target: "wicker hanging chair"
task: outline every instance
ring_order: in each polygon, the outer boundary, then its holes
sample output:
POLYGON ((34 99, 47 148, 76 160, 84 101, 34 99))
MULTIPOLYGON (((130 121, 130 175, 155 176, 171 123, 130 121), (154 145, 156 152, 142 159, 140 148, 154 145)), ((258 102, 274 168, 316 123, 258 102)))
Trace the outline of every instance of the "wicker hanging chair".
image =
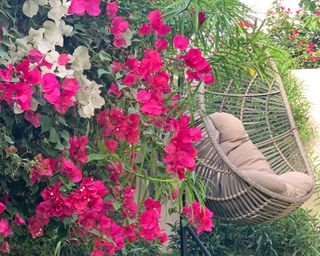
POLYGON ((242 121, 251 140, 265 156, 274 172, 280 174, 291 171, 303 172, 313 177, 312 170, 299 136, 282 82, 274 64, 272 62, 270 76, 263 78, 256 74, 252 76, 248 72, 244 71, 239 75, 239 79, 231 81, 226 78, 219 78, 220 84, 206 86, 202 84, 199 89, 199 110, 195 117, 196 125, 203 131, 203 138, 197 145, 199 162, 196 172, 203 177, 207 187, 206 203, 207 207, 214 211, 215 215, 224 220, 243 224, 260 223, 278 219, 288 214, 303 204, 312 195, 313 191, 302 197, 291 197, 278 194, 265 188, 242 175, 237 168, 230 161, 219 145, 217 133, 208 115, 215 112, 226 112, 236 116, 242 121))

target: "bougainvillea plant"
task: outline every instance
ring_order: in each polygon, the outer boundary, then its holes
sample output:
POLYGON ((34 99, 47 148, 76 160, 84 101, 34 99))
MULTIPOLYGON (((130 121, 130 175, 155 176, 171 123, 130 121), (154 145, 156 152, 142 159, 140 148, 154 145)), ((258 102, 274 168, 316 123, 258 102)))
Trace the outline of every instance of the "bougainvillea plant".
POLYGON ((268 34, 272 39, 275 44, 287 50, 294 59, 295 68, 318 68, 320 65, 320 47, 319 43, 320 39, 320 34, 319 30, 320 24, 320 3, 317 1, 310 1, 306 0, 301 2, 301 8, 297 10, 292 10, 283 5, 282 1, 276 1, 266 20, 266 24, 268 29, 268 34))
MULTIPOLYGON (((171 200, 170 212, 181 212, 198 233, 212 230, 212 213, 195 200, 204 201, 203 185, 194 172, 197 153, 193 143, 201 139, 201 131, 193 126, 186 102, 194 93, 198 83, 213 84, 214 80, 211 67, 198 48, 192 46, 186 36, 172 33, 158 9, 152 10, 133 2, 122 1, 78 0, 27 0, 15 2, 3 13, 5 19, 1 20, 0 73, 0 173, 1 177, 0 200, 0 252, 9 254, 11 246, 16 248, 21 240, 57 237, 59 244, 66 241, 75 246, 82 244, 88 245, 92 256, 112 255, 141 240, 163 244, 167 241, 167 236, 159 224, 163 204, 171 200), (186 194, 187 206, 182 205, 182 194, 186 194)), ((1 7, 9 7, 9 2, 5 1, 1 7)))

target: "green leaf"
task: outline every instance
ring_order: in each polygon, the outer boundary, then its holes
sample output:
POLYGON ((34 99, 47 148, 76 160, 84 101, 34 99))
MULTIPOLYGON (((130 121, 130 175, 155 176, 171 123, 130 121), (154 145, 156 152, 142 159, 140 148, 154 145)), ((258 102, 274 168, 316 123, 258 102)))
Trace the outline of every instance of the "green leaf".
POLYGON ((60 240, 57 244, 56 248, 55 249, 54 256, 60 256, 61 248, 61 242, 60 240))
POLYGON ((41 127, 41 133, 45 133, 45 132, 49 131, 53 124, 52 120, 49 116, 43 115, 42 115, 40 119, 41 127))
POLYGON ((9 136, 5 135, 4 136, 5 141, 9 143, 10 144, 14 144, 14 142, 9 136))
POLYGON ((101 78, 101 76, 108 74, 108 72, 106 70, 99 68, 97 72, 98 72, 98 77, 101 78))
POLYGON ((53 126, 52 128, 51 126, 50 131, 49 141, 53 143, 57 143, 60 139, 60 137, 57 131, 53 126))
POLYGON ((97 153, 92 153, 94 154, 90 154, 89 153, 87 162, 102 160, 106 159, 106 155, 97 153))
POLYGON ((57 121, 61 124, 62 124, 66 126, 68 126, 68 125, 65 120, 62 116, 58 116, 57 119, 57 121))
POLYGON ((121 204, 117 201, 115 201, 113 202, 113 206, 115 210, 116 211, 117 211, 121 208, 121 204))
POLYGON ((10 56, 2 49, 0 49, 0 56, 1 58, 6 60, 10 60, 10 56))

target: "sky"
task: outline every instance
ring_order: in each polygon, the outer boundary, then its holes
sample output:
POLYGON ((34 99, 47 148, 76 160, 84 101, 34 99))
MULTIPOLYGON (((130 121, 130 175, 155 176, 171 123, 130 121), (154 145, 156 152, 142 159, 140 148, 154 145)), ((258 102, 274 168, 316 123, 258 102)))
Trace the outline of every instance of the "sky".
MULTIPOLYGON (((242 2, 246 4, 256 13, 258 18, 262 19, 264 18, 266 13, 270 8, 272 5, 273 0, 241 0, 242 2)), ((282 0, 282 5, 287 8, 289 8, 294 11, 299 9, 298 5, 299 1, 300 0, 282 0)))

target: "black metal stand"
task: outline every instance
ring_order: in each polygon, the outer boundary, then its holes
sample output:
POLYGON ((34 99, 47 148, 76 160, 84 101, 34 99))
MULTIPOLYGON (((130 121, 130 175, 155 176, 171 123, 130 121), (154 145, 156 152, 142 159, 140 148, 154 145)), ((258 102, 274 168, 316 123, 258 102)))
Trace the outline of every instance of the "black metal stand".
MULTIPOLYGON (((190 233, 191 237, 196 243, 199 247, 205 256, 211 256, 210 252, 207 249, 202 242, 199 237, 190 226, 184 227, 183 224, 183 218, 180 214, 180 246, 181 256, 187 256, 187 231, 190 233)), ((185 195, 183 195, 183 206, 185 206, 185 195)))

